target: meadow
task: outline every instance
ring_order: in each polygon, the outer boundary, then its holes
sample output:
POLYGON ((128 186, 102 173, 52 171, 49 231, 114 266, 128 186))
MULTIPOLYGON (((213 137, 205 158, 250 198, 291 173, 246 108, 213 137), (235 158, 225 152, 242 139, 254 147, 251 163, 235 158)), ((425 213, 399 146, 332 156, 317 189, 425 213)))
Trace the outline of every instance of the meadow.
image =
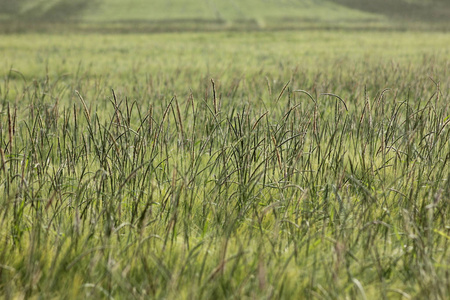
POLYGON ((40 1, 25 1, 2 16, 0 44, 0 299, 92 298, 129 299, 441 299, 450 298, 450 184, 450 110, 450 39, 444 19, 428 20, 418 11, 438 9, 445 16, 446 1, 407 2, 414 20, 393 21, 394 11, 384 14, 369 5, 357 12, 351 1, 281 1, 289 10, 288 14, 271 0, 266 8, 253 9, 257 1, 250 0, 228 6, 218 1, 207 1, 199 8, 191 1, 174 0, 175 7, 156 0, 152 11, 143 0, 122 1, 103 0, 61 24, 60 17, 72 5, 67 0, 46 8, 40 1), (42 16, 54 16, 51 27, 37 15, 25 25, 17 19, 27 15, 32 6, 42 7, 42 16))

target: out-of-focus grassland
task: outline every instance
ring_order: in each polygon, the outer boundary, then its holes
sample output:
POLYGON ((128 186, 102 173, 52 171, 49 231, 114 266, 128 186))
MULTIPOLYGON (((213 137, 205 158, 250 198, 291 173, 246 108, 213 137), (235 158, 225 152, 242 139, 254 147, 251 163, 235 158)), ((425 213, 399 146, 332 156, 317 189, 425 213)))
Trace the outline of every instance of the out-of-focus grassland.
POLYGON ((4 32, 24 32, 28 31, 55 32, 77 31, 118 32, 130 33, 138 32, 196 31, 239 30, 289 30, 319 28, 323 29, 338 28, 390 30, 394 29, 449 30, 450 6, 447 0, 414 1, 400 0, 353 1, 349 0, 265 0, 221 1, 213 0, 197 1, 191 0, 155 1, 135 0, 122 1, 114 0, 77 1, 59 0, 46 1, 38 0, 0 0, 0 29, 4 32))

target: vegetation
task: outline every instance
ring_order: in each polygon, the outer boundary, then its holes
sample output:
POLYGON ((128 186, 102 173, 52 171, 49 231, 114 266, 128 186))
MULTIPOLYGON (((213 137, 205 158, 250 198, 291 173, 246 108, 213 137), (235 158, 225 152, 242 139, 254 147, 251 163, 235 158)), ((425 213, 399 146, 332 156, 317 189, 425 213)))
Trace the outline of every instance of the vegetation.
POLYGON ((99 32, 118 33, 185 31, 262 31, 312 29, 327 29, 390 30, 394 29, 411 30, 449 30, 450 4, 445 0, 283 0, 232 0, 228 1, 212 0, 199 1, 193 0, 129 0, 125 1, 115 0, 96 0, 92 1, 82 0, 0 0, 0 30, 5 33, 34 31, 41 32, 99 32))
MULTIPOLYGON (((0 82, 0 294, 5 298, 127 298, 207 299, 244 298, 283 299, 297 298, 338 299, 447 299, 450 295, 449 261, 450 225, 449 197, 450 121, 450 36, 445 32, 430 32, 431 22, 424 23, 427 31, 399 31, 384 18, 368 32, 352 27, 330 30, 279 31, 264 18, 266 31, 231 31, 142 34, 101 34, 108 27, 126 31, 133 17, 115 25, 101 23, 108 12, 97 0, 98 20, 86 8, 76 13, 79 23, 66 22, 66 34, 36 33, 28 27, 13 27, 26 33, 3 34, 0 39, 2 76, 0 82), (99 32, 84 34, 78 30, 94 26, 99 32), (380 32, 380 23, 391 29, 380 32)), ((6 15, 11 20, 24 13, 30 0, 6 15)), ((281 15, 281 11, 262 11, 254 14, 281 15)), ((160 21, 179 18, 172 11, 160 21)), ((46 22, 35 19, 36 27, 46 22)), ((195 9, 189 20, 197 18, 195 9)))

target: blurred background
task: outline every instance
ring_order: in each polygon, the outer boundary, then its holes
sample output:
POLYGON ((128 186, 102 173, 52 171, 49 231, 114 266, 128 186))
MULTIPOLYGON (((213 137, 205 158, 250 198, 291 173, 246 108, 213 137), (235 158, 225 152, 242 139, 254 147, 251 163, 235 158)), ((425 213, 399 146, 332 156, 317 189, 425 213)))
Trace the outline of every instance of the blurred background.
POLYGON ((450 1, 446 0, 278 0, 230 0, 226 1, 210 0, 94 0, 0 0, 0 31, 5 32, 36 31, 60 31, 64 30, 122 32, 200 31, 228 30, 277 30, 321 28, 353 28, 362 30, 369 28, 392 29, 427 29, 448 30, 450 17, 450 1))

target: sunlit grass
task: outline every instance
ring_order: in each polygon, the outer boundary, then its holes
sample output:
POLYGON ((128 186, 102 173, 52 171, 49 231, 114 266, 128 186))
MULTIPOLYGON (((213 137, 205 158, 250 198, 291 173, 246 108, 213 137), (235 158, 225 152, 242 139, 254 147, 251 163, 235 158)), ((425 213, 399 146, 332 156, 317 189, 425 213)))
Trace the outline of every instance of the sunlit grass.
POLYGON ((444 33, 384 33, 307 31, 303 32, 130 35, 10 35, 0 38, 2 75, 0 86, 0 138, 1 152, 0 181, 0 293, 7 297, 84 298, 326 298, 418 298, 445 299, 449 296, 450 283, 447 275, 449 256, 449 130, 449 36, 444 33))

